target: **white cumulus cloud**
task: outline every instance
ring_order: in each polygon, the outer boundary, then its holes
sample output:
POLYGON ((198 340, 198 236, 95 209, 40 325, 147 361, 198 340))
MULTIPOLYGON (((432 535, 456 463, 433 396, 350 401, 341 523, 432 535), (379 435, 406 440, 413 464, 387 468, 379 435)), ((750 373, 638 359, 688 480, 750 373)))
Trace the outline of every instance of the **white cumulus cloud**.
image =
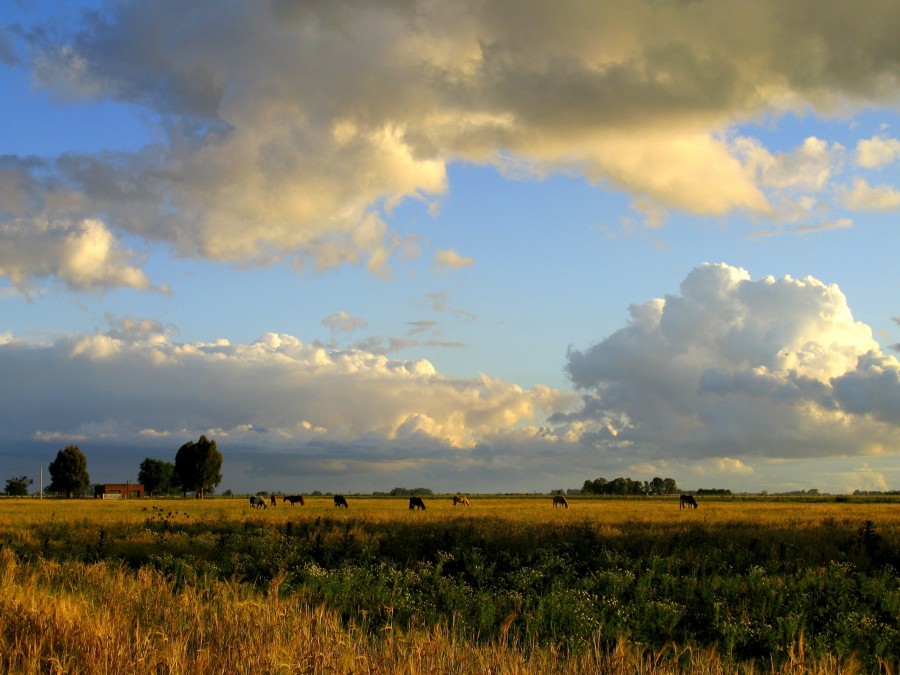
POLYGON ((852 189, 848 193, 845 200, 848 207, 863 210, 887 211, 900 209, 900 190, 888 185, 871 186, 865 179, 858 178, 854 181, 852 189))
POLYGON ((856 160, 859 165, 866 168, 876 168, 893 162, 900 158, 900 140, 889 138, 882 136, 876 136, 869 139, 862 140, 858 142, 856 150, 856 160))
POLYGON ((582 441, 607 452, 621 452, 650 461, 673 455, 689 461, 706 458, 721 470, 741 471, 749 457, 818 457, 895 452, 900 440, 900 362, 881 353, 869 327, 855 320, 840 289, 809 277, 753 280, 747 271, 722 264, 705 264, 692 271, 681 284, 680 293, 632 307, 630 323, 588 349, 569 351, 567 370, 575 386, 585 392, 582 412, 553 418, 558 426, 577 425, 582 441))

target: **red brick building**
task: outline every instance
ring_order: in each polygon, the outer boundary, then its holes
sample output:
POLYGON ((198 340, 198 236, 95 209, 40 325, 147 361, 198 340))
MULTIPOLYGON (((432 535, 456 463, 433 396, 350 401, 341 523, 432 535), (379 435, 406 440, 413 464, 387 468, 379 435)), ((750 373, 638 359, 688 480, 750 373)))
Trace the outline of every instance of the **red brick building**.
POLYGON ((95 486, 95 490, 94 497, 100 499, 123 499, 144 498, 144 485, 135 483, 127 483, 125 484, 103 484, 95 486))

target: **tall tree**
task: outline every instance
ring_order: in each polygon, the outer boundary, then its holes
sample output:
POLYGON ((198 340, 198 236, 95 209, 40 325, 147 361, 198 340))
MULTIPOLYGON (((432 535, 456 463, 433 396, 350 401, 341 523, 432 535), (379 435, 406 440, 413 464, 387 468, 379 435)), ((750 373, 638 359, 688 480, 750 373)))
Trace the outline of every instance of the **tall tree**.
POLYGON ((147 494, 152 495, 165 494, 171 492, 173 488, 172 481, 175 468, 175 464, 171 462, 150 458, 146 458, 141 462, 138 474, 138 479, 143 486, 147 494))
POLYGON ((665 478, 663 482, 664 485, 663 490, 664 494, 674 494, 680 491, 677 485, 675 480, 671 478, 665 478))
POLYGON ((173 480, 184 492, 193 491, 198 497, 202 498, 205 492, 211 492, 222 480, 221 470, 222 460, 222 455, 217 449, 215 441, 208 440, 204 435, 196 442, 190 441, 181 446, 176 455, 173 480))
POLYGON ((5 489, 6 494, 10 496, 28 496, 28 486, 34 483, 33 479, 26 476, 20 476, 7 479, 5 489))
POLYGON ((87 470, 87 459, 76 445, 71 445, 59 451, 56 458, 47 466, 51 479, 51 483, 49 487, 50 492, 64 492, 67 498, 71 498, 76 494, 80 494, 86 491, 90 485, 90 480, 87 470))

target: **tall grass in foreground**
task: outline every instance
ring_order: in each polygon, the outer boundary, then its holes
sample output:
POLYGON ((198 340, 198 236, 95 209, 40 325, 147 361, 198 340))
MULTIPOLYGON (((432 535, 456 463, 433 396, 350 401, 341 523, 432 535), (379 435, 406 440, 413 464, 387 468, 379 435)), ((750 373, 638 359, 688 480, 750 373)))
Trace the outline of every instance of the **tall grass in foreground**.
POLYGON ((156 570, 145 566, 134 574, 122 567, 93 563, 38 561, 24 564, 9 550, 0 551, 0 671, 14 673, 496 673, 716 673, 866 673, 853 658, 808 657, 800 640, 781 664, 734 663, 712 650, 668 645, 654 651, 621 641, 608 650, 595 643, 576 654, 562 653, 556 648, 512 643, 504 637, 490 644, 476 644, 460 639, 441 625, 402 630, 388 625, 378 637, 344 625, 335 612, 280 594, 278 579, 264 592, 238 582, 209 580, 199 585, 179 587, 156 570))
POLYGON ((246 500, 144 500, 128 502, 0 500, 0 672, 510 672, 899 672, 900 645, 900 507, 889 502, 739 502, 704 500, 699 511, 682 511, 670 500, 573 500, 570 510, 553 510, 548 499, 474 499, 471 509, 453 509, 448 499, 429 499, 426 512, 410 512, 402 500, 350 498, 351 508, 336 510, 326 499, 310 499, 305 507, 251 510, 246 500))

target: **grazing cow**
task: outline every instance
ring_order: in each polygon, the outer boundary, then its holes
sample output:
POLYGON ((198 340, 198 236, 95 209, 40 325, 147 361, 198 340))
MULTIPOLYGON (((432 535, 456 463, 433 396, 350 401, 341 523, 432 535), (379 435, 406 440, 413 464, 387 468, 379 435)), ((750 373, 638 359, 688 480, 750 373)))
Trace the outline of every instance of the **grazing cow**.
POLYGON ((349 508, 346 500, 344 496, 340 495, 335 495, 333 499, 334 499, 334 507, 340 507, 349 508))
POLYGON ((303 506, 305 505, 305 501, 303 495, 291 495, 283 497, 283 502, 289 502, 291 506, 298 502, 303 506))
POLYGON ((692 495, 682 494, 679 500, 680 505, 680 509, 688 508, 697 509, 698 505, 695 499, 692 495))
POLYGON ((414 496, 409 498, 409 509, 412 510, 418 509, 423 510, 427 509, 423 501, 420 497, 414 496))
POLYGON ((568 508, 569 506, 567 500, 564 496, 560 495, 553 496, 553 508, 568 508))
POLYGON ((259 508, 266 509, 267 505, 265 499, 260 496, 254 495, 249 497, 249 501, 251 508, 259 508))
POLYGON ((275 494, 271 495, 271 504, 274 508, 277 505, 276 498, 275 494))
POLYGON ((453 503, 454 507, 458 505, 467 507, 470 506, 469 501, 465 496, 461 496, 457 495, 452 498, 453 503))

